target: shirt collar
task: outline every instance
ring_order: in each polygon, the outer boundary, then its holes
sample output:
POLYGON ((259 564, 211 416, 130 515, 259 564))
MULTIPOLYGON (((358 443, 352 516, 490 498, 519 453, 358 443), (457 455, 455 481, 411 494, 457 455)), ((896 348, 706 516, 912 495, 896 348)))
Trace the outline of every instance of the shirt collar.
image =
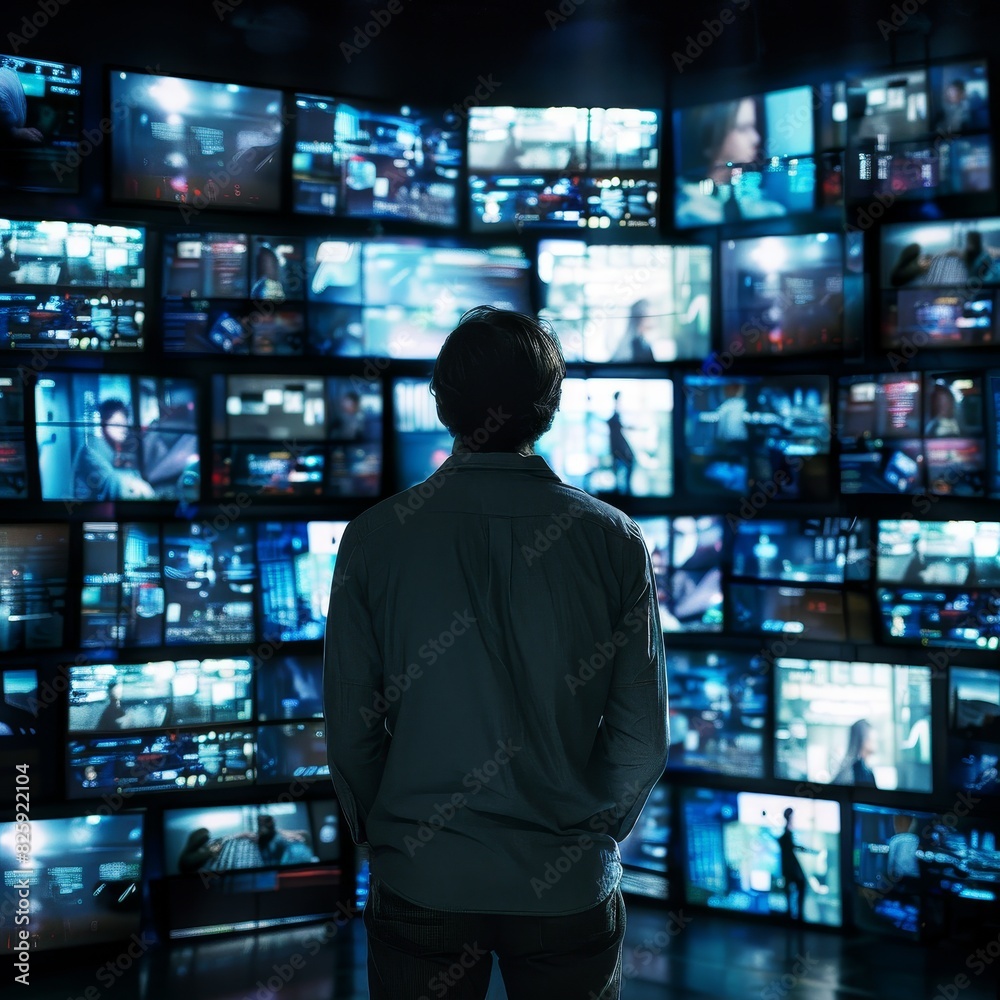
POLYGON ((527 456, 511 452, 489 452, 477 453, 465 451, 449 456, 440 467, 450 472, 465 469, 500 469, 527 472, 531 474, 544 476, 555 480, 561 481, 541 456, 535 454, 527 456))

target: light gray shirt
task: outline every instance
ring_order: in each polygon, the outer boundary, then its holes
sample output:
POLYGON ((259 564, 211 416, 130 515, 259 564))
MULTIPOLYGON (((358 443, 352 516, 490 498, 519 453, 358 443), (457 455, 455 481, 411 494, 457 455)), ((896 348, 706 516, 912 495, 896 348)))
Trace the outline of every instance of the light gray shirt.
POLYGON ((325 644, 324 695, 331 776, 355 841, 371 847, 371 875, 411 902, 437 909, 516 914, 567 914, 598 905, 616 888, 622 875, 618 842, 629 833, 666 762, 668 737, 665 661, 651 561, 637 525, 622 512, 559 480, 542 458, 508 453, 453 454, 429 480, 370 508, 348 525, 336 562, 325 644))

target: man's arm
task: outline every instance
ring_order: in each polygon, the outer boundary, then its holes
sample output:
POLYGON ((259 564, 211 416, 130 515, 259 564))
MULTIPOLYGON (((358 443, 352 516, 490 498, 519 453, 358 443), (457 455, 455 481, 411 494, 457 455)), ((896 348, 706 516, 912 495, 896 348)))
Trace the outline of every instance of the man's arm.
POLYGON ((664 645, 651 560, 641 539, 635 541, 641 553, 632 545, 628 556, 635 561, 631 573, 635 582, 628 593, 613 639, 618 648, 613 661, 611 684, 602 722, 591 758, 591 768, 599 787, 606 789, 614 802, 614 806, 600 814, 605 831, 620 841, 632 830, 646 800, 665 769, 669 744, 668 709, 664 645))
POLYGON ((333 783, 355 842, 361 844, 367 842, 366 821, 379 789, 390 740, 385 724, 385 712, 376 710, 376 705, 386 706, 381 696, 383 688, 383 664, 380 649, 375 637, 366 596, 368 583, 363 548, 355 542, 355 533, 350 525, 343 535, 336 563, 326 629, 323 685, 328 757, 333 783))

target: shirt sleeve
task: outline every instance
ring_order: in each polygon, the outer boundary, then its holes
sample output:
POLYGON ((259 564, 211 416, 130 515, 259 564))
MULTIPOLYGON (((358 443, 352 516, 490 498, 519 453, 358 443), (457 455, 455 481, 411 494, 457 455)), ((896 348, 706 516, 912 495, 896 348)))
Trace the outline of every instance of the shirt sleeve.
POLYGON ((386 701, 383 697, 383 661, 380 647, 376 640, 367 599, 368 585, 364 551, 349 525, 342 538, 335 566, 325 637, 323 686, 328 758, 332 781, 355 842, 361 845, 367 841, 366 821, 379 789, 391 738, 385 726, 386 701))
POLYGON ((629 549, 626 559, 631 568, 626 578, 633 581, 626 594, 623 610, 612 638, 618 648, 614 656, 610 689, 591 760, 592 776, 614 804, 600 814, 600 827, 620 842, 634 827, 644 803, 665 769, 669 744, 668 704, 664 645, 651 559, 640 537, 629 549))

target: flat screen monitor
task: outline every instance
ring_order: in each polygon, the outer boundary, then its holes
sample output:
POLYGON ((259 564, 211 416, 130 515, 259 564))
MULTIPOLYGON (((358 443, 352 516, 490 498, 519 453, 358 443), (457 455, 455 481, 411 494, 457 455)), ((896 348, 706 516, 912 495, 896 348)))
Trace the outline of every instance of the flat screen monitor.
POLYGON ((547 108, 471 107, 468 122, 468 160, 471 228, 474 232, 532 228, 646 228, 656 226, 659 205, 659 111, 647 109, 551 107, 547 108))
POLYGON ((862 245, 855 235, 825 232, 802 235, 773 236, 722 241, 720 266, 723 349, 728 352, 748 357, 843 352, 858 339, 860 325, 849 303, 862 301, 862 245))
POLYGON ((28 495, 25 419, 25 383, 20 372, 0 370, 0 500, 26 499, 28 495))
POLYGON ((688 454, 684 469, 687 488, 694 493, 742 497, 741 516, 753 516, 756 510, 750 499, 760 494, 766 501, 826 498, 828 491, 830 436, 829 377, 816 375, 784 376, 725 376, 685 375, 684 380, 685 408, 685 438, 688 454))
POLYGON ((305 653, 276 655, 267 663, 256 668, 256 691, 257 717, 262 721, 302 720, 312 718, 320 718, 324 715, 322 678, 323 663, 321 654, 305 653))
POLYGON ((103 736, 80 734, 70 737, 67 744, 67 797, 73 799, 105 796, 109 793, 124 795, 190 790, 217 790, 223 786, 248 784, 254 780, 254 733, 252 728, 223 726, 197 730, 175 730, 153 733, 110 734, 103 736))
POLYGON ((380 490, 382 466, 382 383, 353 376, 243 375, 215 375, 214 384, 212 495, 222 497, 244 494, 294 498, 314 496, 341 497, 376 496, 380 490))
POLYGON ((17 55, 0 55, 0 106, 3 110, 0 126, 0 193, 7 194, 18 191, 52 193, 72 195, 78 193, 80 156, 77 148, 80 136, 82 70, 80 66, 17 55))
POLYGON ((949 586, 960 587, 1000 585, 1000 523, 983 521, 924 521, 909 518, 898 520, 879 520, 878 525, 878 579, 882 582, 922 587, 949 586))
POLYGON ((263 636, 280 641, 323 640, 337 554, 347 521, 280 522, 264 521, 257 525, 257 559, 259 568, 262 614, 261 631, 263 636))
POLYGON ((985 60, 933 65, 929 71, 923 67, 854 76, 846 81, 847 187, 851 200, 869 198, 925 198, 989 191, 992 186, 992 143, 990 138, 988 73, 985 60))
POLYGON ((65 524, 7 524, 0 524, 0 651, 11 651, 56 648, 63 645, 69 549, 69 526, 65 524))
POLYGON ((768 585, 741 581, 732 583, 728 590, 729 628, 733 633, 751 635, 780 633, 798 638, 805 636, 811 639, 838 642, 871 642, 870 606, 867 594, 850 590, 784 583, 768 585))
POLYGON ((196 522, 167 522, 162 525, 144 522, 85 522, 83 526, 83 585, 81 593, 81 643, 83 647, 105 649, 202 643, 248 643, 255 639, 254 604, 257 582, 253 525, 238 521, 220 529, 196 522))
POLYGON ((674 214, 676 228, 701 227, 753 219, 774 218, 814 210, 817 169, 814 158, 813 115, 814 98, 812 88, 799 87, 674 111, 674 141, 676 178, 674 214))
POLYGON ((982 375, 958 373, 916 374, 852 376, 841 379, 839 430, 841 486, 844 493, 927 493, 952 496, 985 496, 988 486, 986 421, 983 395, 984 383, 982 375))
POLYGON ((877 591, 878 608, 884 641, 893 644, 952 647, 958 649, 979 649, 993 651, 1000 649, 1000 597, 995 589, 968 588, 912 587, 898 586, 879 587, 877 591))
POLYGON ((311 779, 330 776, 327 756, 325 726, 321 720, 307 722, 275 724, 257 727, 257 749, 258 783, 287 783, 297 779, 311 779))
POLYGON ((303 354, 305 342, 305 241, 297 238, 236 233, 196 232, 164 235, 163 322, 164 349, 169 352, 270 356, 303 354))
POLYGON ((111 196, 113 200, 181 207, 184 223, 203 209, 278 210, 281 197, 281 147, 285 120, 280 90, 121 70, 111 71, 111 101, 119 116, 111 136, 111 196))
POLYGON ((722 518, 710 516, 684 516, 671 518, 638 518, 636 522, 641 530, 650 554, 657 590, 661 624, 665 632, 720 632, 723 626, 723 596, 722 577, 725 554, 725 532, 722 518))
MULTIPOLYGON (((362 275, 363 297, 364 355, 405 359, 435 359, 449 333, 457 326, 464 313, 476 306, 483 305, 530 314, 530 263, 522 248, 514 246, 498 246, 484 249, 430 244, 426 241, 372 241, 364 245, 362 275)), ((347 353, 353 343, 346 337, 333 353, 347 353)))
POLYGON ((248 805, 213 806, 166 810, 164 816, 165 874, 169 876, 235 872, 280 867, 312 865, 324 860, 336 860, 335 844, 330 842, 315 844, 308 802, 274 802, 248 805))
POLYGON ((581 240, 540 240, 536 259, 543 303, 537 314, 555 328, 567 360, 637 364, 704 358, 709 354, 712 316, 712 254, 709 246, 631 245, 589 245, 581 240))
POLYGON ((877 663, 781 658, 775 662, 775 777, 793 781, 921 792, 932 791, 931 668, 877 663))
POLYGON ((734 533, 731 572, 734 577, 766 581, 783 581, 799 583, 840 584, 852 581, 867 581, 870 576, 870 525, 866 519, 850 518, 820 518, 788 519, 759 518, 738 522, 734 533))
POLYGON ((0 670, 0 737, 11 737, 12 741, 36 736, 40 730, 39 710, 46 707, 39 699, 38 674, 37 669, 31 667, 15 668, 0 670))
POLYGON ((764 778, 765 747, 764 733, 770 697, 767 663, 760 656, 732 651, 676 650, 668 646, 667 667, 671 745, 666 770, 702 772, 753 778, 764 778))
POLYGON ((404 490, 419 483, 433 475, 437 469, 451 454, 454 441, 452 436, 438 419, 435 400, 430 392, 427 380, 414 378, 397 378, 393 384, 397 490, 404 490))
POLYGON ((197 392, 194 380, 164 377, 75 372, 39 375, 35 388, 38 455, 42 494, 44 500, 148 500, 198 502, 200 493, 197 392))
POLYGON ((670 788, 666 783, 659 783, 653 788, 632 830, 619 845, 623 871, 621 883, 621 891, 652 898, 667 899, 670 893, 671 810, 670 788))
POLYGON ((31 951, 88 946, 136 937, 140 928, 144 866, 143 830, 145 817, 140 813, 124 813, 116 815, 80 815, 67 818, 31 820, 30 868, 20 868, 16 846, 17 823, 0 823, 0 869, 4 871, 6 893, 16 892, 12 886, 24 883, 30 902, 30 918, 27 925, 18 921, 16 907, 4 907, 0 915, 0 953, 12 955, 26 942, 31 951), (27 942, 19 935, 27 930, 27 942))
POLYGON ((1000 795, 1000 776, 997 769, 1000 764, 1000 671, 952 665, 949 671, 949 706, 948 710, 949 732, 948 771, 950 784, 974 794, 1000 795))
POLYGON ((145 227, 60 221, 4 220, 0 221, 0 350, 29 351, 33 350, 127 352, 144 348, 145 302, 145 227))
POLYGON ((883 346, 911 351, 926 348, 992 346, 996 341, 995 319, 997 287, 1000 283, 1000 218, 900 223, 881 228, 881 279, 882 295, 881 338, 883 346))
POLYGON ((464 164, 462 122, 456 111, 384 104, 299 93, 295 95, 294 151, 292 157, 293 212, 326 216, 401 221, 455 228, 459 220, 459 181, 464 164))
POLYGON ((921 877, 921 864, 917 858, 923 833, 932 831, 933 813, 860 804, 852 806, 853 820, 853 847, 854 915, 856 924, 864 930, 884 933, 918 940, 925 922, 926 888, 921 877))
POLYGON ((68 733, 115 733, 125 730, 142 730, 243 722, 253 720, 253 662, 246 658, 153 661, 133 664, 89 664, 68 666, 69 691, 68 733))
POLYGON ((752 915, 776 915, 787 921, 832 926, 841 925, 840 836, 840 803, 823 799, 791 797, 745 791, 684 788, 682 798, 687 844, 685 863, 685 893, 687 902, 752 915))
POLYGON ((550 430, 539 439, 535 450, 564 481, 594 494, 667 497, 673 494, 672 424, 673 420, 673 382, 667 379, 595 378, 568 378, 563 381, 561 402, 550 430))

